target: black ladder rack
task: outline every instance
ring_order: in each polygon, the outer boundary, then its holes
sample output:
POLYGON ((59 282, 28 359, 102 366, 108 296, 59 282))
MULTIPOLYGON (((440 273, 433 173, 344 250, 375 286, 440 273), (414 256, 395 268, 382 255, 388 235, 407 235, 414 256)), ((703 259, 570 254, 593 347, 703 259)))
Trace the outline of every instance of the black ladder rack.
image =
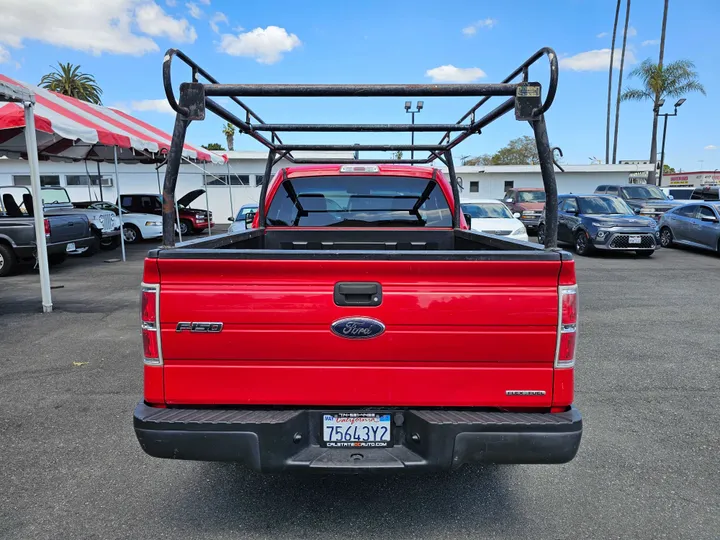
POLYGON ((283 159, 295 164, 331 163, 335 164, 374 163, 431 164, 437 159, 447 166, 454 199, 453 226, 457 228, 460 222, 459 188, 452 158, 452 149, 472 135, 480 133, 484 127, 513 110, 517 120, 529 122, 534 132, 546 197, 545 248, 555 248, 557 244, 557 190, 553 165, 553 154, 549 144, 544 115, 554 101, 558 78, 558 63, 556 53, 551 48, 542 48, 529 58, 499 84, 346 84, 221 84, 189 57, 177 49, 168 49, 163 62, 163 83, 168 101, 177 114, 168 159, 163 190, 163 243, 165 247, 174 247, 174 210, 175 190, 187 128, 193 120, 204 120, 207 109, 268 148, 268 156, 259 203, 259 218, 262 227, 265 222, 265 198, 273 166, 283 159), (454 124, 267 124, 239 98, 248 96, 261 97, 447 97, 470 96, 480 97, 479 101, 454 124), (438 144, 286 144, 281 139, 278 132, 438 132, 443 134, 438 144), (391 160, 385 159, 309 158, 295 157, 293 151, 354 151, 356 156, 361 151, 397 151, 406 150, 429 152, 426 158, 391 160), (549 60, 550 80, 544 101, 539 83, 529 81, 529 68, 544 56, 549 60), (175 98, 171 76, 172 61, 176 57, 191 68, 191 82, 181 83, 179 101, 175 98), (509 98, 477 119, 477 112, 487 101, 496 96, 509 98), (221 105, 212 97, 227 97, 240 107, 240 117, 221 105))

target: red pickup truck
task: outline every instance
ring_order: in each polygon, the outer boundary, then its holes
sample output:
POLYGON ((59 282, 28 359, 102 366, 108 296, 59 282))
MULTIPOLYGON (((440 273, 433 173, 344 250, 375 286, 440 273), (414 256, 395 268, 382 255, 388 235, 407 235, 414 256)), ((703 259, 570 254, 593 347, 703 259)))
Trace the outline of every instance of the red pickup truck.
POLYGON ((135 412, 135 431, 145 451, 156 457, 239 461, 263 471, 309 468, 331 469, 455 467, 467 462, 562 463, 574 458, 582 430, 580 415, 572 406, 577 300, 574 262, 567 253, 450 227, 454 203, 448 182, 437 169, 390 165, 344 171, 341 166, 287 168, 276 175, 268 188, 266 229, 255 228, 239 234, 191 242, 173 250, 154 250, 146 258, 142 290, 142 316, 145 363, 145 395, 135 412))
POLYGON ((556 248, 557 191, 543 114, 551 104, 557 82, 557 58, 551 49, 541 49, 500 85, 222 85, 183 54, 172 49, 165 55, 166 94, 177 114, 163 188, 163 247, 150 251, 144 265, 141 318, 144 358, 144 397, 134 411, 134 430, 145 453, 162 458, 234 461, 264 472, 303 470, 345 472, 452 469, 467 463, 566 463, 577 454, 583 421, 573 402, 578 299, 574 262, 568 253, 556 248), (248 230, 173 245, 174 194, 187 124, 204 117, 207 108, 269 148, 265 178, 282 158, 301 166, 282 167, 262 187, 257 211, 248 230), (458 143, 511 110, 534 129, 547 198, 545 246, 473 231, 460 211, 459 187, 450 150, 458 143), (267 125, 237 97, 245 95, 284 96, 482 96, 480 102, 456 124, 418 125, 267 125), (439 144, 290 145, 282 143, 277 131, 418 131, 448 131, 439 144), (172 58, 178 57, 210 83, 183 83, 176 102, 169 77, 172 58), (528 67, 544 56, 551 61, 549 98, 542 102, 538 83, 528 82, 528 67), (351 150, 357 151, 355 159, 337 157, 332 165, 291 154, 295 150, 351 150), (360 159, 359 151, 412 151, 410 160, 360 159), (512 96, 479 120, 474 113, 494 95, 512 96), (230 96, 244 111, 244 120, 223 108, 211 96, 230 96), (441 158, 448 170, 419 166, 441 158), (430 152, 427 158, 414 158, 421 150, 430 152))

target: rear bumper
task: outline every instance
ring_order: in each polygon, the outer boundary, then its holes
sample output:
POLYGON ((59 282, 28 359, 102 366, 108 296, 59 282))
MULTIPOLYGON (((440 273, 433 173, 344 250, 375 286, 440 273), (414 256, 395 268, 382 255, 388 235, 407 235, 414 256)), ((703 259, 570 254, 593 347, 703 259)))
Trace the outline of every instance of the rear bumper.
POLYGON ((134 426, 137 437, 144 451, 153 457, 210 461, 234 461, 263 472, 281 472, 299 470, 332 472, 411 471, 449 470, 471 463, 554 464, 569 462, 577 454, 582 434, 582 418, 577 409, 555 414, 534 413, 485 412, 472 410, 393 410, 393 446, 386 448, 326 448, 320 445, 322 410, 165 409, 151 407, 141 402, 134 411, 134 426))
POLYGON ((530 216, 528 217, 522 216, 518 219, 525 225, 526 228, 531 229, 537 229, 540 222, 540 216, 530 216))
POLYGON ((88 237, 74 240, 63 242, 54 243, 47 246, 47 250, 49 255, 54 254, 71 253, 80 249, 88 247, 92 244, 94 240, 93 235, 88 237), (69 244, 75 244, 75 250, 70 252, 66 251, 69 244))

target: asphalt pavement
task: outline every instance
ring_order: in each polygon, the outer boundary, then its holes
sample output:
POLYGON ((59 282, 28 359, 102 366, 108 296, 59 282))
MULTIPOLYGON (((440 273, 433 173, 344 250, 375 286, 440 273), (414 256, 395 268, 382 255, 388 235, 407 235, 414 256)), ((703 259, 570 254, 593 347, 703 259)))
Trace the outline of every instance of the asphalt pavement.
POLYGON ((667 538, 720 539, 720 348, 718 340, 720 257, 686 249, 662 250, 649 260, 626 254, 577 258, 581 308, 575 403, 584 415, 585 429, 579 454, 573 462, 560 466, 494 466, 465 468, 452 473, 427 476, 265 476, 228 464, 157 460, 142 453, 132 430, 132 411, 142 392, 142 361, 138 312, 139 290, 145 246, 129 247, 129 263, 109 262, 117 253, 70 261, 51 270, 55 312, 41 315, 38 276, 32 271, 0 280, 0 539, 83 538, 284 538, 478 539, 483 538, 667 538))

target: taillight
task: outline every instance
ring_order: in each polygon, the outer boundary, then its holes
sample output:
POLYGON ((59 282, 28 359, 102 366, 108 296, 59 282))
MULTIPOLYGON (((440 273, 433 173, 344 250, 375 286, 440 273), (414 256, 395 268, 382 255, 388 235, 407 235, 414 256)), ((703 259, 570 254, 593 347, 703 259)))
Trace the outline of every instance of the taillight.
POLYGON ((153 285, 143 284, 141 290, 141 323, 143 342, 144 360, 147 365, 162 365, 162 358, 160 349, 159 332, 159 322, 157 316, 158 294, 158 285, 153 285))
POLYGON ((48 218, 44 218, 44 230, 46 238, 49 238, 51 234, 51 227, 50 222, 48 218))
POLYGON ((559 313, 558 336, 555 364, 555 368, 569 368, 574 366, 577 334, 578 310, 578 296, 577 285, 571 286, 561 286, 558 288, 559 298, 559 313))

